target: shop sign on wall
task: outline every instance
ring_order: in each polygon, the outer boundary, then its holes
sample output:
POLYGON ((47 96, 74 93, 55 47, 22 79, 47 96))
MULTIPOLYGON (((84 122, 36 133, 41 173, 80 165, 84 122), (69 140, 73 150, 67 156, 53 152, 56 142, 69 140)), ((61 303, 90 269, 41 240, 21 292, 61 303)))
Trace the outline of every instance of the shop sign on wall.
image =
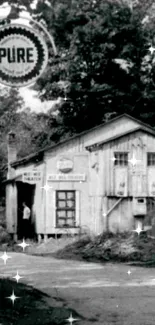
POLYGON ((27 183, 34 184, 40 181, 41 181, 42 177, 42 173, 39 171, 27 171, 29 172, 24 172, 22 176, 23 176, 22 179, 22 181, 27 183))
POLYGON ((49 174, 48 177, 48 179, 46 180, 51 181, 78 181, 76 182, 81 181, 85 181, 86 179, 86 175, 84 174, 66 174, 68 175, 62 174, 49 174))
POLYGON ((32 83, 42 74, 46 67, 48 62, 48 49, 46 43, 40 34, 35 30, 24 25, 15 24, 11 24, 0 28, 0 82, 5 85, 12 87, 22 87, 28 85, 32 83))
POLYGON ((57 160, 57 169, 62 172, 65 173, 70 172, 73 168, 73 161, 69 159, 65 158, 61 158, 58 162, 57 160))

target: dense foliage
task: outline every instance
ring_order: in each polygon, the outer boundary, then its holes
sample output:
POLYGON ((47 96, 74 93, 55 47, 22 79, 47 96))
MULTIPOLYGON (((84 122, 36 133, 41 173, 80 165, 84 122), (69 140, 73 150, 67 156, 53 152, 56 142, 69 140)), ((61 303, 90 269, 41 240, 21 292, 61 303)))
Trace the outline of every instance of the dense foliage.
POLYGON ((144 10, 136 9, 132 11, 128 5, 117 2, 103 1, 99 0, 93 1, 89 0, 79 1, 72 0, 72 1, 48 2, 40 1, 35 12, 36 17, 42 11, 42 17, 48 28, 54 36, 59 55, 55 58, 51 55, 48 69, 45 75, 38 82, 38 88, 42 99, 54 99, 58 97, 67 97, 67 100, 62 100, 59 109, 59 115, 63 120, 63 124, 75 132, 79 132, 99 124, 115 114, 121 114, 125 112, 141 118, 155 126, 154 97, 154 74, 153 55, 150 55, 148 49, 153 38, 153 29, 141 22, 144 17, 144 10))
POLYGON ((32 113, 29 109, 21 111, 23 104, 17 90, 11 90, 4 88, 0 89, 0 137, 1 143, 0 147, 1 177, 6 163, 6 148, 7 134, 10 129, 18 130, 18 156, 22 157, 60 139, 89 128, 99 124, 114 116, 125 112, 141 119, 155 127, 155 84, 154 54, 147 51, 152 43, 154 45, 154 25, 152 0, 147 1, 143 0, 138 2, 123 0, 118 1, 86 0, 39 0, 36 7, 32 7, 32 0, 20 0, 14 1, 10 0, 11 9, 8 19, 16 17, 22 9, 29 11, 32 17, 43 23, 54 38, 58 53, 55 58, 50 47, 49 63, 45 73, 38 81, 35 86, 42 100, 61 98, 56 108, 58 114, 54 116, 52 108, 47 114, 40 114, 32 113))

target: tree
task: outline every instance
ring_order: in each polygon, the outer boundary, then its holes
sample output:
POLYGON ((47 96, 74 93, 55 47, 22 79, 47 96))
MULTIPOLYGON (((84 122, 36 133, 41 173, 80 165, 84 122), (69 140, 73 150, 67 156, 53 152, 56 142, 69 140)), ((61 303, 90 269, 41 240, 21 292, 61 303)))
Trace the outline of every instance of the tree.
MULTIPOLYGON (((148 111, 147 103, 144 99, 146 90, 143 80, 143 73, 141 69, 144 58, 148 52, 150 37, 149 30, 143 27, 141 20, 141 16, 137 10, 131 11, 129 7, 125 5, 108 1, 104 2, 99 0, 94 1, 86 0, 77 2, 73 0, 69 7, 65 1, 51 9, 54 13, 53 29, 59 53, 59 57, 55 58, 50 58, 50 67, 43 78, 39 79, 38 84, 41 98, 46 99, 54 99, 58 97, 62 98, 59 110, 65 126, 75 132, 79 132, 98 124, 105 120, 107 115, 109 116, 115 112, 118 114, 125 112, 139 117, 140 112, 144 113, 148 111), (58 32, 63 30, 66 32, 62 34, 58 32), (66 95, 67 101, 62 100, 66 95)), ((46 23, 48 24, 48 18, 45 14, 46 23)))
POLYGON ((18 109, 20 109, 21 108, 23 103, 22 99, 19 95, 18 91, 14 89, 2 88, 0 90, 0 184, 6 178, 7 168, 7 135, 10 130, 14 127, 14 125, 18 123, 18 109))
POLYGON ((18 90, 14 89, 5 88, 1 88, 0 91, 0 184, 6 178, 7 168, 7 136, 9 131, 15 131, 17 140, 17 147, 18 159, 37 151, 45 145, 49 144, 49 137, 51 134, 50 129, 48 125, 48 121, 49 117, 45 114, 38 114, 30 110, 30 108, 23 109, 24 104, 23 100, 19 94, 18 90))
MULTIPOLYGON (((44 76, 38 80, 37 85, 42 100, 60 98, 59 111, 58 115, 53 121, 49 113, 49 120, 54 122, 54 120, 61 120, 61 125, 58 126, 60 133, 55 131, 56 139, 59 134, 63 135, 63 129, 71 133, 78 132, 98 124, 115 114, 119 114, 126 112, 135 116, 141 116, 148 122, 148 110, 152 115, 151 123, 155 124, 155 119, 153 110, 154 104, 154 67, 146 59, 148 51, 149 43, 152 39, 151 30, 142 24, 142 19, 144 16, 143 8, 148 11, 152 5, 152 1, 146 2, 145 0, 139 1, 135 5, 133 1, 119 0, 114 1, 88 0, 62 0, 58 1, 52 0, 47 1, 39 0, 36 10, 31 11, 33 17, 47 26, 48 30, 54 35, 55 40, 58 50, 58 57, 53 57, 52 51, 50 51, 49 64, 44 76)), ((53 132, 50 137, 43 135, 44 142, 54 139, 53 132)), ((21 1, 17 1, 20 9, 21 1)), ((39 138, 42 139, 41 133, 39 138)), ((9 2, 13 5, 13 1, 9 2)))

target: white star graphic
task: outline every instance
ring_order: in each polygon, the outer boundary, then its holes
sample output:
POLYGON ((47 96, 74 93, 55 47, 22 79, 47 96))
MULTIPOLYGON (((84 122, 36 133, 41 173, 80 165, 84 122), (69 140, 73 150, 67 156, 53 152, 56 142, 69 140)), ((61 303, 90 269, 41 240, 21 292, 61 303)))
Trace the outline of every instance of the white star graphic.
POLYGON ((47 191, 52 188, 54 187, 50 187, 47 183, 42 187, 40 188, 43 188, 47 193, 47 191))
POLYGON ((153 54, 155 50, 155 48, 151 45, 149 49, 147 50, 149 50, 151 54, 153 54))
POLYGON ((0 258, 3 259, 5 266, 6 264, 7 259, 11 258, 11 256, 8 256, 6 252, 4 252, 2 256, 0 258))
POLYGON ((115 162, 116 158, 114 157, 113 157, 109 160, 113 160, 111 161, 115 162))
POLYGON ((5 298, 7 298, 11 300, 13 304, 14 306, 14 301, 20 297, 15 296, 14 291, 13 291, 11 296, 5 298))
POLYGON ((25 242, 23 238, 23 242, 21 244, 17 244, 17 245, 23 248, 23 252, 24 250, 27 246, 31 246, 25 242))
POLYGON ((134 167, 136 165, 138 161, 139 161, 141 160, 137 160, 133 154, 132 159, 128 160, 134 167))
POLYGON ((18 284, 18 281, 22 278, 24 277, 19 276, 18 271, 17 272, 16 276, 12 277, 16 279, 16 280, 18 284))
POLYGON ((71 313, 69 318, 65 320, 67 320, 70 324, 71 325, 73 325, 71 324, 75 321, 78 321, 78 319, 74 319, 72 316, 72 313, 71 313))
POLYGON ((104 218, 105 217, 108 215, 105 213, 102 214, 104 218))
POLYGON ((140 226, 139 224, 138 227, 134 230, 131 231, 137 232, 138 235, 143 231, 141 227, 140 226))
POLYGON ((127 273, 128 273, 129 276, 131 273, 131 271, 129 269, 127 273))

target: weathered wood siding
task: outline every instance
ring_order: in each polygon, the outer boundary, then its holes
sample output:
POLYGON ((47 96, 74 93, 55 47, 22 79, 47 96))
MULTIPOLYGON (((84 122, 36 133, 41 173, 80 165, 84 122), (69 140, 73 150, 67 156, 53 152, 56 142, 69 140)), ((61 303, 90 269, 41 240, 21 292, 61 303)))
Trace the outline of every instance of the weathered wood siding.
POLYGON ((138 122, 131 120, 125 116, 123 116, 119 118, 121 119, 114 120, 106 124, 100 128, 96 128, 93 132, 93 130, 86 134, 87 135, 82 136, 83 140, 83 143, 84 147, 98 142, 105 141, 108 139, 113 137, 119 134, 130 131, 135 129, 139 126, 138 122))
POLYGON ((99 127, 97 127, 92 130, 88 131, 80 136, 65 143, 60 145, 54 149, 48 150, 48 152, 46 152, 46 156, 50 157, 57 155, 61 151, 62 153, 69 152, 79 152, 86 151, 85 147, 94 144, 98 142, 104 141, 119 134, 122 134, 123 132, 127 132, 137 128, 139 126, 140 126, 138 122, 131 120, 125 116, 121 116, 118 120, 111 121, 108 123, 99 127), (125 124, 125 129, 124 127, 125 124))
POLYGON ((90 216, 89 209, 89 193, 88 189, 89 183, 89 178, 88 157, 88 153, 74 154, 69 152, 65 151, 66 155, 63 154, 61 149, 59 155, 49 158, 46 157, 47 179, 49 174, 57 174, 61 173, 57 169, 57 162, 63 157, 73 160, 73 169, 70 173, 77 174, 86 174, 86 180, 81 183, 78 181, 48 181, 48 185, 52 187, 48 192, 47 197, 46 223, 46 227, 49 234, 52 233, 60 232, 61 229, 55 229, 56 223, 56 213, 55 209, 56 207, 55 196, 57 190, 76 190, 76 225, 81 227, 90 225, 91 221, 89 217, 90 216))
POLYGON ((90 195, 97 195, 95 194, 106 196, 119 196, 118 191, 118 185, 119 181, 122 182, 123 177, 126 184, 125 195, 126 197, 131 196, 153 196, 153 194, 150 194, 151 183, 155 181, 155 166, 150 166, 152 167, 147 166, 147 152, 155 152, 155 138, 152 136, 139 131, 132 134, 103 145, 102 149, 90 153, 90 177, 91 181, 90 188, 90 195), (138 161, 137 166, 133 166, 129 161, 128 166, 115 166, 112 160, 115 152, 128 152, 128 156, 129 160, 133 158, 133 155, 138 161))
POLYGON ((122 182, 122 176, 126 182, 126 186, 123 199, 110 213, 108 217, 108 222, 109 230, 113 232, 130 230, 134 229, 135 219, 134 221, 133 204, 132 197, 144 197, 155 196, 155 193, 151 192, 151 185, 155 180, 155 166, 147 167, 147 152, 155 152, 155 137, 140 131, 134 133, 108 143, 98 150, 90 153, 89 166, 90 184, 89 189, 91 212, 91 217, 94 222, 94 226, 95 232, 107 231, 107 219, 103 214, 113 207, 113 206, 119 199, 118 187, 119 181, 122 182), (132 159, 134 155, 138 162, 134 168, 129 161, 128 166, 115 166, 113 161, 110 159, 114 156, 114 152, 128 152, 128 158, 132 159))
MULTIPOLYGON (((130 198, 123 198, 121 202, 115 207, 109 215, 108 218, 108 225, 109 231, 116 233, 116 232, 120 232, 129 231, 134 229, 134 221, 132 211, 132 202, 130 198)), ((108 209, 109 209, 116 203, 118 199, 116 198, 108 198, 108 209)), ((105 228, 102 229, 105 230, 105 228)))
MULTIPOLYGON (((16 176, 35 168, 42 171, 43 175, 42 181, 37 183, 35 193, 33 210, 35 218, 35 225, 36 233, 41 234, 50 234, 59 233, 60 229, 56 229, 56 190, 76 190, 76 226, 85 227, 94 232, 99 233, 106 230, 107 224, 107 219, 102 214, 107 211, 118 201, 120 190, 119 183, 125 182, 124 193, 124 198, 113 210, 110 214, 108 220, 109 230, 115 232, 133 229, 133 206, 130 197, 154 196, 152 188, 155 181, 155 166, 147 167, 147 152, 155 152, 155 137, 141 131, 137 131, 105 144, 99 149, 90 153, 85 147, 108 139, 128 131, 135 130, 139 126, 138 122, 132 120, 124 116, 119 119, 112 121, 104 126, 98 127, 80 136, 45 152, 44 161, 40 164, 29 163, 15 169, 16 176), (52 188, 47 192, 42 188, 46 183, 49 174, 58 174, 57 163, 63 157, 73 160, 73 174, 86 174, 86 181, 81 183, 74 181, 53 181, 48 183, 52 188), (134 156, 139 162, 134 168, 129 161, 128 166, 115 166, 112 160, 114 152, 128 152, 130 160, 134 156)), ((8 232, 14 232, 17 225, 17 188, 12 184, 7 186, 6 190, 7 194, 7 208, 6 212, 8 232)), ((73 233, 78 230, 72 229, 73 233)))
POLYGON ((8 184, 6 187, 6 221, 7 231, 10 233, 16 233, 17 231, 17 188, 15 183, 13 184, 8 184))
MULTIPOLYGON (((42 188, 46 183, 46 167, 44 162, 39 164, 30 163, 25 166, 19 166, 16 170, 16 176, 20 175, 24 172, 32 171, 35 167, 36 171, 38 170, 41 171, 43 176, 42 181, 36 183, 36 186, 34 195, 33 214, 33 218, 35 226, 35 231, 40 234, 45 233, 46 229, 46 191, 42 188)), ((14 208, 11 208, 11 212, 12 210, 14 208)))

